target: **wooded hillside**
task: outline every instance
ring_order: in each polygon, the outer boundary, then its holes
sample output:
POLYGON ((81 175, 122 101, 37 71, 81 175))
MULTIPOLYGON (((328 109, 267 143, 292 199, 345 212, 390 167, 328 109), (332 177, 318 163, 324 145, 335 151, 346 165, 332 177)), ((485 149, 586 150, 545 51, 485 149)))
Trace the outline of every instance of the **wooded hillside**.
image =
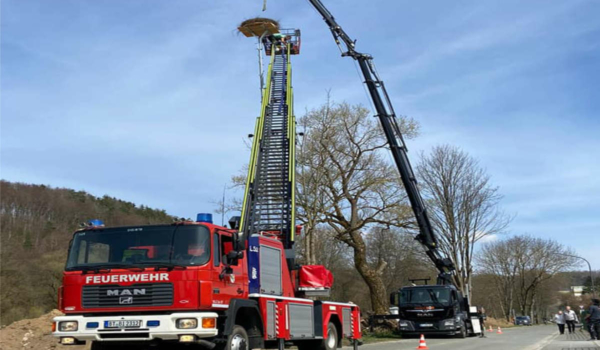
POLYGON ((172 217, 163 210, 157 210, 107 196, 99 198, 82 191, 44 186, 0 181, 0 238, 1 242, 0 255, 1 268, 0 273, 0 324, 5 325, 22 318, 36 317, 48 312, 56 307, 57 291, 60 285, 61 272, 65 264, 68 245, 73 233, 81 223, 97 218, 103 220, 111 226, 168 223, 172 221, 172 217))

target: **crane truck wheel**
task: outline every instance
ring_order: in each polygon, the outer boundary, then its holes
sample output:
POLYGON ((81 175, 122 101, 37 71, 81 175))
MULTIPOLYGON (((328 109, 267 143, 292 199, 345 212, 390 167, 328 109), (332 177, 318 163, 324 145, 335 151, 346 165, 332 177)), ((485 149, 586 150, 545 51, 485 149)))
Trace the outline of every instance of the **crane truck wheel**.
POLYGON ((246 331, 243 326, 235 325, 232 330, 231 334, 228 337, 224 349, 231 350, 250 350, 249 343, 249 339, 246 331))
POLYGON ((464 323, 461 323, 461 326, 459 331, 456 335, 457 338, 466 338, 467 336, 467 329, 464 323))

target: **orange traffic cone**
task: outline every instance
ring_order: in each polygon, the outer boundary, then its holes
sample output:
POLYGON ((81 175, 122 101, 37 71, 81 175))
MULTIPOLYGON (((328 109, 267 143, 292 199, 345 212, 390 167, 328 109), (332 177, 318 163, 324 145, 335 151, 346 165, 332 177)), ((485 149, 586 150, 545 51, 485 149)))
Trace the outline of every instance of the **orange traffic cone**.
POLYGON ((493 329, 491 325, 490 324, 488 331, 489 332, 493 332, 493 329))
POLYGON ((426 344, 425 339, 423 334, 422 334, 419 342, 419 346, 415 349, 429 349, 426 344))
POLYGON ((498 327, 497 334, 503 334, 503 333, 500 327, 498 327))

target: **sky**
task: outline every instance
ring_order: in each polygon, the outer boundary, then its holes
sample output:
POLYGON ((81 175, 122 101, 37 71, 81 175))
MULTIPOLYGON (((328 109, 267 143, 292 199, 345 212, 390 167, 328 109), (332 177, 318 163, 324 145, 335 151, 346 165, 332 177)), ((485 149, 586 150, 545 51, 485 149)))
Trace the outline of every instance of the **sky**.
MULTIPOLYGON (((197 212, 212 212, 228 181, 248 161, 249 152, 244 140, 253 130, 260 103, 256 42, 237 33, 236 26, 243 20, 261 15, 279 20, 283 27, 302 29, 302 53, 293 59, 296 115, 301 115, 325 102, 328 89, 334 101, 370 104, 353 61, 340 55, 325 24, 306 0, 267 0, 267 12, 261 12, 263 0, 179 0, 33 1, 3 0, 1 11, 1 178, 8 180, 84 190, 166 210, 172 215, 194 217, 197 212)), ((356 38, 358 50, 372 54, 398 114, 409 116, 420 122, 421 135, 408 143, 412 162, 438 144, 456 145, 480 161, 503 196, 502 209, 514 217, 506 235, 525 234, 558 240, 600 268, 600 23, 600 1, 591 0, 414 1, 400 0, 322 0, 351 37, 356 38)))

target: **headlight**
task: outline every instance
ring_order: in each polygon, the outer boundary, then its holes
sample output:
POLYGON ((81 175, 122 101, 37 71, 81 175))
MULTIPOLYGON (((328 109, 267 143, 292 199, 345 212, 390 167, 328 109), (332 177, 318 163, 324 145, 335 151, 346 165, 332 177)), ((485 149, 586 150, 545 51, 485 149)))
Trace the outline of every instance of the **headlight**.
POLYGON ((64 322, 59 322, 59 331, 64 332, 68 332, 77 331, 78 329, 78 322, 76 321, 62 321, 64 322))
POLYGON ((455 321, 451 319, 452 320, 447 320, 444 322, 444 326, 453 326, 455 325, 455 321))
POLYGON ((176 327, 180 329, 192 329, 197 328, 198 324, 198 320, 196 319, 191 318, 187 318, 185 319, 178 319, 176 323, 176 327))

